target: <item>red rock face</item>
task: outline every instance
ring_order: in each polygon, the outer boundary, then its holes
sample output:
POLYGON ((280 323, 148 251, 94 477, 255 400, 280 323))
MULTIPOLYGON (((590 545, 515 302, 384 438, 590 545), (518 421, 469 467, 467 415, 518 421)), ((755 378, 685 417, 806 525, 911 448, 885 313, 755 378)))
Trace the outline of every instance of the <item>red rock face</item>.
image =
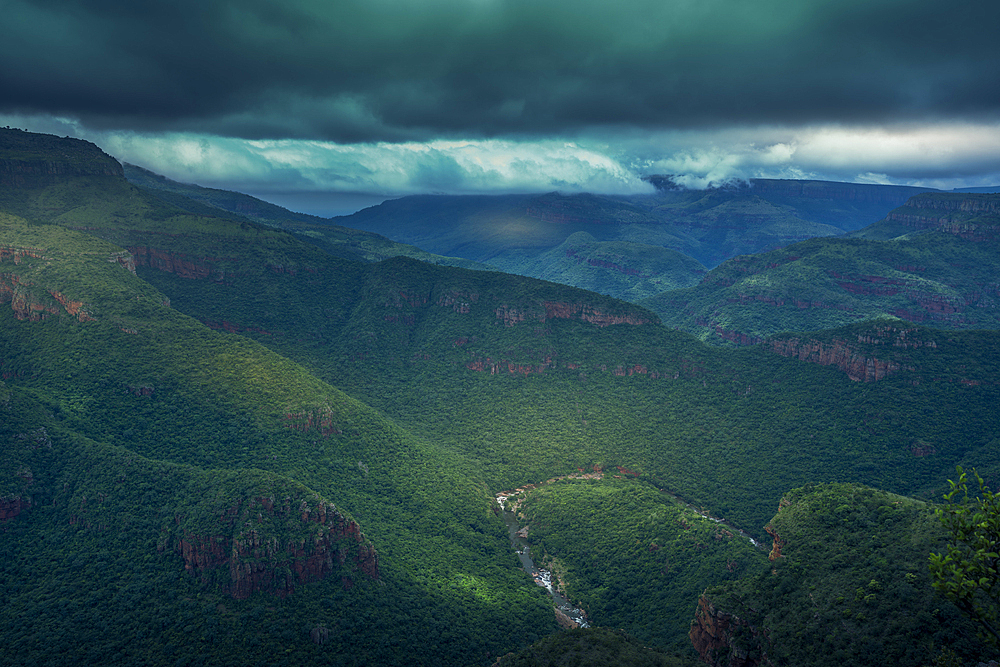
POLYGON ((377 553, 361 532, 359 525, 340 514, 332 504, 322 503, 311 509, 304 501, 297 511, 286 508, 276 508, 269 498, 257 498, 241 513, 239 504, 229 509, 222 523, 235 524, 238 516, 251 518, 239 527, 235 534, 206 536, 186 534, 175 547, 184 560, 186 569, 206 583, 213 580, 220 584, 222 589, 236 599, 246 599, 256 592, 261 591, 283 598, 291 594, 296 586, 324 579, 336 573, 353 585, 352 575, 344 573, 345 568, 375 580, 379 578, 377 553), (298 514, 298 519, 307 524, 316 524, 315 530, 307 530, 308 536, 282 540, 259 525, 265 522, 264 515, 278 523, 287 521, 289 513, 298 514))
POLYGON ((638 325, 651 323, 652 320, 637 312, 607 313, 594 308, 588 304, 545 301, 541 303, 541 309, 536 311, 506 305, 502 305, 495 309, 496 318, 509 327, 527 321, 537 321, 541 323, 553 319, 575 319, 585 321, 602 327, 617 324, 627 324, 638 325))
POLYGON ((995 217, 1000 215, 1000 197, 992 196, 957 195, 950 197, 926 197, 918 196, 910 199, 905 206, 888 214, 886 220, 917 229, 935 229, 958 236, 965 239, 978 242, 994 240, 1000 237, 1000 222, 993 220, 983 220, 984 217, 995 217), (970 215, 980 218, 974 222, 968 219, 970 215))
MULTIPOLYGON (((641 273, 641 271, 607 260, 591 258, 586 258, 586 261, 589 266, 606 269, 627 275, 631 275, 643 277, 652 277, 641 273)), ((570 248, 565 251, 565 256, 582 262, 585 258, 579 256, 578 250, 574 248, 570 248)))
POLYGON ((769 560, 773 561, 782 557, 781 550, 785 543, 785 542, 771 525, 765 526, 765 530, 770 536, 771 534, 773 540, 772 549, 769 555, 769 560))
POLYGON ((131 253, 127 251, 122 251, 111 254, 108 258, 108 262, 118 264, 134 275, 136 272, 135 259, 131 253))
MULTIPOLYGON (((847 341, 834 339, 831 343, 823 343, 815 340, 803 341, 797 338, 769 340, 771 350, 783 356, 798 358, 803 361, 825 365, 834 365, 847 373, 852 380, 870 382, 875 381, 902 370, 915 370, 915 368, 861 353, 847 341)), ((878 325, 865 333, 858 334, 857 343, 869 346, 882 346, 904 349, 926 348, 937 349, 936 341, 917 339, 917 329, 878 325)))
POLYGON ((175 253, 142 246, 135 246, 127 248, 133 257, 133 266, 153 268, 190 279, 211 279, 216 282, 224 282, 226 278, 225 272, 212 265, 221 262, 223 258, 207 257, 193 257, 183 253, 175 253))
POLYGON ((9 302, 18 320, 36 322, 58 313, 58 308, 49 303, 43 303, 35 294, 31 283, 23 280, 20 276, 13 274, 0 274, 0 303, 9 302))
POLYGON ((748 649, 736 645, 733 640, 734 630, 739 627, 749 628, 751 636, 759 642, 761 633, 737 616, 717 610, 708 598, 703 595, 699 600, 695 618, 689 632, 689 638, 704 663, 717 667, 756 667, 762 664, 770 664, 766 654, 761 651, 760 658, 750 658, 748 649))
POLYGON ((651 320, 637 313, 612 314, 601 312, 586 304, 571 304, 563 302, 544 301, 543 305, 545 309, 545 315, 543 321, 549 319, 578 319, 592 323, 602 327, 614 324, 630 324, 634 325, 649 324, 651 320))
POLYGON ((91 321, 95 320, 87 311, 83 309, 83 302, 79 301, 74 301, 55 290, 47 290, 64 308, 69 315, 76 316, 80 322, 91 321))
POLYGON ((478 357, 465 365, 467 369, 480 372, 487 372, 493 375, 501 374, 505 373, 526 375, 533 374, 541 374, 547 369, 552 367, 552 361, 550 357, 546 362, 538 364, 521 364, 503 359, 495 360, 488 357, 484 359, 478 357))
POLYGON ((30 509, 31 505, 30 498, 23 498, 20 496, 13 496, 15 497, 0 498, 0 525, 19 516, 22 513, 30 509))
POLYGON ((40 248, 9 245, 0 244, 0 262, 11 261, 16 265, 21 263, 22 259, 26 257, 36 258, 40 259, 44 258, 44 249, 40 248))
POLYGON ((770 348, 778 354, 788 357, 795 357, 802 361, 824 365, 834 365, 846 373, 854 381, 874 382, 900 370, 901 366, 897 362, 881 360, 873 356, 868 357, 855 351, 846 341, 836 339, 831 343, 823 343, 815 340, 803 341, 797 338, 770 340, 770 348))
POLYGON ((451 307, 454 312, 461 314, 468 314, 471 310, 471 304, 477 302, 479 298, 479 293, 468 291, 452 290, 437 299, 437 305, 443 307, 451 307))
POLYGON ((15 274, 6 274, 0 273, 0 304, 9 301, 18 320, 36 322, 59 313, 59 308, 56 304, 61 305, 69 315, 76 317, 80 322, 93 321, 94 317, 85 309, 83 301, 75 301, 55 290, 39 290, 30 282, 15 274), (44 291, 55 300, 55 304, 40 296, 44 291))

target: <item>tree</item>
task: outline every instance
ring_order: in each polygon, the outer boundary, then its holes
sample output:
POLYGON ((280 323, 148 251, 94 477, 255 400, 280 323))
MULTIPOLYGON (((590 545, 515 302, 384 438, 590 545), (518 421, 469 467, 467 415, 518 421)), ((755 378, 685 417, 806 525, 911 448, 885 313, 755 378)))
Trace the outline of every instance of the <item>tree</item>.
POLYGON ((967 473, 959 465, 957 482, 949 481, 951 489, 944 497, 946 505, 935 512, 950 536, 946 553, 931 553, 930 568, 933 579, 932 585, 981 626, 981 639, 994 646, 1000 646, 1000 556, 1000 493, 992 493, 974 468, 971 472, 979 488, 977 497, 969 498, 969 481, 967 473))

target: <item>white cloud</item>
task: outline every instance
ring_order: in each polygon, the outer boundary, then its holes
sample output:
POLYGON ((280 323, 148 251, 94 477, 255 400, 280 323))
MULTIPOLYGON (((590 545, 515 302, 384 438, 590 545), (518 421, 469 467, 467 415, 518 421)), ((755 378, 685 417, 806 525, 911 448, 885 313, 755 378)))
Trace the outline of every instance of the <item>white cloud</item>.
POLYGON ((297 193, 364 193, 392 196, 432 192, 452 194, 559 191, 625 194, 651 191, 641 177, 651 174, 673 174, 680 185, 695 188, 750 178, 797 178, 919 185, 944 189, 1000 183, 1000 124, 943 123, 921 126, 877 127, 824 126, 791 128, 770 126, 699 131, 641 132, 637 130, 580 134, 574 138, 445 140, 422 142, 341 144, 304 140, 248 140, 189 133, 150 134, 89 130, 72 119, 53 117, 0 116, 0 124, 91 140, 122 161, 132 162, 179 181, 248 192, 293 195, 297 193))
POLYGON ((132 162, 172 178, 206 184, 255 181, 254 190, 266 189, 268 179, 276 186, 304 191, 326 190, 401 195, 429 192, 470 193, 525 192, 558 190, 624 194, 650 191, 650 187, 631 171, 608 156, 565 141, 437 141, 421 143, 339 145, 325 142, 292 140, 252 141, 189 135, 128 135, 111 135, 103 142, 106 150, 124 161, 132 162))

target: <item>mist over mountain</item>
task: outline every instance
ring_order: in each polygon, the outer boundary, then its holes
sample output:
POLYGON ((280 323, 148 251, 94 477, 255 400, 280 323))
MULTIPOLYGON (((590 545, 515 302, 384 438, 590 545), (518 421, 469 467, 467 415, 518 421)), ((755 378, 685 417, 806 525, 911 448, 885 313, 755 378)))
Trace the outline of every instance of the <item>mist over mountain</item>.
POLYGON ((917 188, 808 181, 753 180, 743 184, 696 191, 676 186, 669 176, 649 177, 658 194, 633 196, 561 195, 557 193, 531 196, 415 196, 390 201, 335 220, 338 224, 374 232, 439 254, 462 257, 515 273, 594 289, 631 301, 667 289, 695 286, 703 275, 697 270, 680 280, 683 263, 677 252, 711 269, 729 258, 771 250, 809 238, 840 235, 872 224, 922 190, 917 188), (561 252, 574 259, 571 248, 558 249, 573 235, 584 232, 596 242, 611 243, 602 253, 608 257, 575 257, 575 262, 563 260, 559 269, 552 256, 561 252), (649 247, 660 247, 666 250, 654 261, 649 247), (674 277, 656 282, 660 274, 674 277))
POLYGON ((931 591, 923 560, 942 540, 931 507, 958 463, 995 480, 1000 476, 1000 334, 989 326, 996 197, 933 193, 860 224, 876 191, 861 187, 837 206, 857 212, 861 238, 786 239, 829 223, 808 184, 781 184, 782 200, 730 190, 657 194, 644 200, 600 197, 405 198, 358 216, 412 224, 442 247, 405 248, 398 239, 288 216, 235 195, 189 189, 139 174, 130 184, 121 165, 90 143, 0 129, 0 621, 5 665, 69 660, 84 664, 481 665, 613 652, 656 664, 729 663, 732 655, 748 664, 932 664, 946 648, 968 664, 992 656, 957 609, 931 591), (721 276, 753 278, 770 289, 802 290, 802 274, 770 273, 795 264, 813 273, 816 289, 848 289, 858 309, 797 308, 796 331, 763 325, 758 345, 719 348, 662 324, 666 313, 571 285, 417 258, 464 244, 487 259, 518 260, 570 276, 587 267, 634 279, 622 291, 694 278, 706 304, 726 302, 721 276), (556 635, 565 619, 522 567, 505 520, 527 536, 532 556, 599 631, 556 635), (689 249, 719 253, 783 239, 782 247, 713 266, 654 239, 669 239, 689 249), (922 323, 861 308, 872 296, 925 316, 922 323), (947 287, 963 296, 963 310, 923 307, 947 287), (905 273, 906 285, 878 280, 872 266, 905 273), (858 316, 828 325, 826 309, 858 316), (731 236, 720 223, 742 222, 731 236))

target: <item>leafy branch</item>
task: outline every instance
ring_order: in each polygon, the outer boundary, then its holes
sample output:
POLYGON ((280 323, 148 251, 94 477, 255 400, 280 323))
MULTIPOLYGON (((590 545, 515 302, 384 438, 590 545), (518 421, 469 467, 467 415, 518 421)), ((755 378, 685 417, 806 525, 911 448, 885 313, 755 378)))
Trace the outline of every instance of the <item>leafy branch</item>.
POLYGON ((949 481, 951 490, 943 496, 947 504, 936 512, 949 535, 947 553, 930 553, 930 569, 934 580, 932 585, 965 613, 981 625, 981 638, 995 646, 1000 644, 1000 572, 1000 495, 990 491, 975 469, 971 471, 978 488, 978 497, 969 498, 969 475, 959 466, 957 470, 959 477, 957 482, 949 481))

